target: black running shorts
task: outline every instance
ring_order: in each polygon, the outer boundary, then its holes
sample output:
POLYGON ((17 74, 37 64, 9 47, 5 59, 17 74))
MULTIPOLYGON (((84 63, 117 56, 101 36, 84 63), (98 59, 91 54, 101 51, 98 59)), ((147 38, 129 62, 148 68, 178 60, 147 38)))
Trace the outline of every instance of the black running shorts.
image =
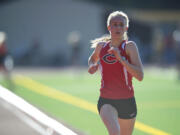
POLYGON ((118 114, 118 117, 122 119, 131 119, 135 117, 136 117, 137 113, 137 111, 136 102, 134 96, 133 98, 123 99, 108 99, 100 97, 98 101, 98 105, 97 105, 99 113, 100 113, 100 111, 101 107, 105 104, 109 104, 113 106, 117 110, 118 114))

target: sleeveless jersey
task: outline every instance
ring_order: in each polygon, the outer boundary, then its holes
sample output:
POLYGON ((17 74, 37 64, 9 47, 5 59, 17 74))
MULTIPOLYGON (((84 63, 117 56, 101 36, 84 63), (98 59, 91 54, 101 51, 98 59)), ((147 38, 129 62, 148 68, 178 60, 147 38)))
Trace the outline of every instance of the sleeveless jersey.
MULTIPOLYGON (((100 65, 101 77, 102 77, 101 81, 100 96, 105 98, 114 99, 123 99, 130 98, 134 96, 134 90, 132 84, 132 76, 121 63, 121 62, 118 61, 113 54, 110 54, 107 52, 110 48, 110 43, 106 43, 102 48, 100 52, 100 65)), ((119 47, 118 48, 123 59, 126 59, 129 63, 130 61, 130 59, 128 55, 126 54, 125 49, 126 45, 126 41, 123 41, 119 47)))

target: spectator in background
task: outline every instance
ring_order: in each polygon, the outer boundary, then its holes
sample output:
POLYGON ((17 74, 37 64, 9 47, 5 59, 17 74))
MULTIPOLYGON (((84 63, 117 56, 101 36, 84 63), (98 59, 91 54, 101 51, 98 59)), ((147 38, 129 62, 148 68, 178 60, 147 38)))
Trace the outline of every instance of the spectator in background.
POLYGON ((6 45, 6 34, 4 32, 0 32, 0 71, 2 71, 4 75, 6 81, 9 88, 12 89, 14 88, 14 86, 11 79, 11 71, 13 67, 13 61, 12 57, 8 54, 8 51, 6 45))
POLYGON ((172 65, 176 63, 176 53, 175 42, 173 37, 172 32, 168 33, 164 38, 164 45, 163 52, 164 60, 165 64, 172 65))
POLYGON ((153 42, 153 52, 154 54, 152 56, 153 61, 161 65, 162 63, 161 64, 163 57, 163 45, 164 47, 163 38, 163 32, 160 28, 156 28, 154 33, 153 42))
POLYGON ((68 37, 67 41, 68 40, 69 45, 70 45, 72 50, 71 57, 71 65, 75 66, 80 64, 80 61, 78 60, 82 59, 80 57, 81 50, 82 48, 80 43, 81 37, 81 35, 79 31, 73 31, 69 33, 68 37))
POLYGON ((178 73, 178 80, 180 80, 180 28, 179 28, 173 32, 173 37, 175 41, 176 49, 175 47, 176 53, 176 66, 178 73))
POLYGON ((5 67, 4 63, 5 65, 4 61, 5 63, 5 58, 7 55, 7 49, 5 45, 6 36, 4 32, 0 32, 0 68, 1 70, 5 68, 5 67))

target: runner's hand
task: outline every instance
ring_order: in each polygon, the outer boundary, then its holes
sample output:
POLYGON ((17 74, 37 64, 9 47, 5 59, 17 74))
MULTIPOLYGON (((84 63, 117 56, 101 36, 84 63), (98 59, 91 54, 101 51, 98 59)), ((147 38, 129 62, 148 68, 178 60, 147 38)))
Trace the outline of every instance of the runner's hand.
POLYGON ((117 60, 118 58, 119 62, 121 59, 120 50, 116 47, 111 47, 108 51, 109 54, 114 54, 117 60))
POLYGON ((91 64, 88 69, 88 71, 90 74, 94 74, 97 70, 98 68, 98 64, 91 64))

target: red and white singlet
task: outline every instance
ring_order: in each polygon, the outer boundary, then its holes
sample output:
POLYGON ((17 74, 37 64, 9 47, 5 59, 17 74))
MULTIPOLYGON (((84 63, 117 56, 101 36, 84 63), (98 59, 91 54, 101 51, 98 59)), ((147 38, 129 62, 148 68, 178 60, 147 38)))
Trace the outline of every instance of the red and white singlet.
MULTIPOLYGON (((101 81, 100 96, 104 98, 115 99, 125 99, 130 98, 134 96, 134 90, 132 84, 132 76, 121 63, 117 60, 113 54, 109 54, 107 51, 110 49, 109 42, 105 44, 104 45, 100 52, 100 69, 102 78, 101 81)), ((126 45, 126 41, 123 41, 119 47, 120 53, 122 57, 130 62, 130 59, 128 55, 126 54, 125 49, 126 45)))

